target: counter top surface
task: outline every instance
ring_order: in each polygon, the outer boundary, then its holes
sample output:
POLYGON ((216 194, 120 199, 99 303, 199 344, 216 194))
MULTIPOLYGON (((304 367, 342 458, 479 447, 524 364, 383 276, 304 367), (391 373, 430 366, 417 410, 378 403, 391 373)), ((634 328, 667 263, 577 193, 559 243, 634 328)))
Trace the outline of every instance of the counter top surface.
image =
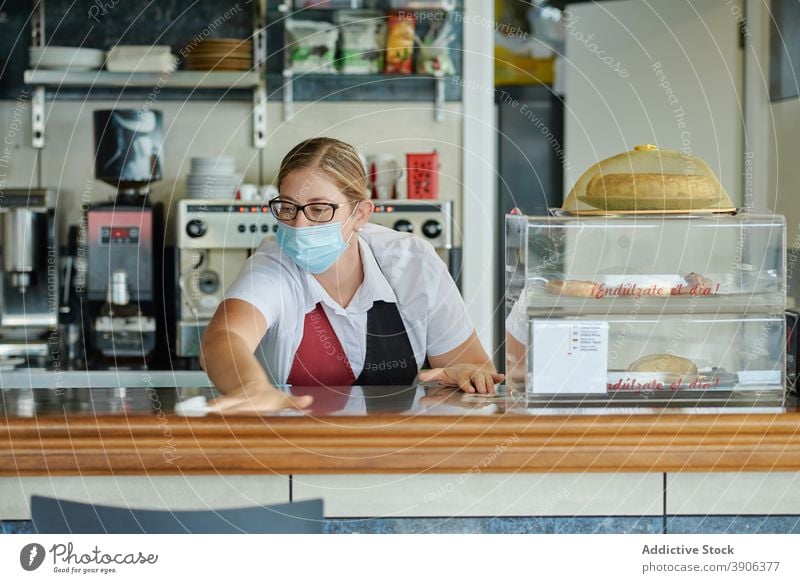
POLYGON ((622 394, 588 397, 548 397, 472 396, 450 388, 416 385, 408 386, 291 388, 294 393, 315 395, 314 405, 306 412, 290 410, 266 416, 219 416, 184 405, 201 404, 216 394, 210 387, 11 389, 0 390, 0 475, 81 475, 249 473, 378 473, 461 472, 476 468, 489 472, 678 471, 800 471, 800 411, 795 398, 782 401, 773 394, 752 392, 734 395, 729 393, 697 394, 622 394))
MULTIPOLYGON (((493 395, 467 394, 451 388, 416 384, 407 386, 286 387, 282 389, 297 395, 312 395, 315 401, 307 411, 286 410, 267 414, 262 417, 368 417, 392 415, 402 417, 431 416, 572 415, 664 415, 671 414, 692 415, 709 414, 800 413, 797 397, 783 398, 772 392, 744 391, 736 393, 725 391, 636 392, 594 395, 537 395, 524 397, 507 395, 502 384, 493 395)), ((1 391, 0 411, 7 421, 20 418, 38 418, 94 416, 144 416, 166 414, 188 417, 218 417, 204 410, 207 402, 220 395, 214 388, 202 386, 147 387, 7 388, 1 391)))

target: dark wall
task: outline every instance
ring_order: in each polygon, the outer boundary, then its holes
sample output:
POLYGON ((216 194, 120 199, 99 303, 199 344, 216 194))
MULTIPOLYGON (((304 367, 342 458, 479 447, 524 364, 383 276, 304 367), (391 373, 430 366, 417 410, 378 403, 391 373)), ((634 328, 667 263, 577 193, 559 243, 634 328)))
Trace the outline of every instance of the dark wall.
MULTIPOLYGON (((252 4, 244 1, 196 0, 145 0, 138 2, 123 0, 45 0, 45 44, 107 49, 116 44, 163 44, 171 46, 175 55, 195 36, 249 38, 253 31, 252 4)), ((433 84, 424 79, 388 79, 346 78, 333 76, 302 79, 295 87, 295 100, 335 99, 356 100, 433 99, 433 84)), ((30 25, 33 0, 8 0, 0 5, 0 67, 0 99, 16 99, 23 86, 23 73, 27 67, 31 30, 30 25)), ((282 71, 283 15, 276 10, 282 0, 268 0, 268 88, 269 98, 281 98, 282 71)), ((59 90, 59 98, 90 98, 106 99, 120 96, 121 90, 96 88, 90 92, 84 89, 71 88, 59 90)), ((463 26, 461 18, 454 18, 456 39, 453 44, 453 60, 459 75, 462 67, 463 26)), ((446 83, 447 100, 459 100, 462 93, 457 83, 446 83)), ((319 19, 332 19, 331 11, 304 11, 304 17, 319 19)), ((186 91, 170 91, 168 87, 159 97, 165 99, 186 99, 186 91)), ((216 98, 214 90, 193 93, 196 98, 216 98)), ((247 100, 252 98, 245 90, 232 96, 247 100)), ((375 5, 382 8, 388 7, 387 0, 371 0, 375 5)), ((425 35, 428 25, 422 22, 418 27, 418 35, 425 35)), ((137 90, 126 90, 126 94, 137 96, 137 90)), ((459 0, 459 15, 464 1, 459 0)))

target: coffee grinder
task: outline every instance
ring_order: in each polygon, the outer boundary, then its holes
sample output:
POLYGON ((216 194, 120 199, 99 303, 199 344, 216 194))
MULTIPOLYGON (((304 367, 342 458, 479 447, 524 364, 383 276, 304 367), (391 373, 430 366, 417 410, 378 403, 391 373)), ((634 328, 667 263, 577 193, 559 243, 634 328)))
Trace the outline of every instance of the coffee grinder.
POLYGON ((92 347, 98 360, 93 365, 102 368, 103 364, 135 366, 152 365, 151 356, 165 335, 157 333, 165 324, 156 314, 163 314, 163 291, 160 260, 164 247, 163 209, 161 203, 153 205, 149 199, 150 183, 162 179, 163 159, 163 117, 161 112, 144 109, 119 109, 94 111, 95 157, 95 177, 119 189, 107 203, 92 205, 86 213, 87 274, 86 293, 92 347))
POLYGON ((22 367, 43 367, 50 364, 58 349, 59 253, 54 214, 56 192, 49 189, 1 189, 0 194, 0 255, 3 259, 0 263, 0 370, 22 367))

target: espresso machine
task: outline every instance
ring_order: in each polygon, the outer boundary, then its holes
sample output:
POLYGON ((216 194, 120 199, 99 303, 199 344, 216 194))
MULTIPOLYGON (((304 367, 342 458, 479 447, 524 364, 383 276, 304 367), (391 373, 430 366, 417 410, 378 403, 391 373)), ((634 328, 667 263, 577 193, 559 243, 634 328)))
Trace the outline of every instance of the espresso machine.
POLYGON ((2 189, 0 193, 0 256, 2 254, 0 296, 0 370, 21 367, 43 367, 48 365, 58 350, 59 252, 55 223, 55 191, 48 189, 2 189))
POLYGON ((202 334, 222 299, 224 292, 236 278, 249 255, 266 238, 274 238, 278 223, 266 204, 225 200, 185 199, 178 201, 176 217, 177 259, 176 279, 175 286, 178 291, 176 295, 177 311, 175 336, 177 356, 195 358, 199 356, 202 334))
POLYGON ((89 319, 89 335, 96 360, 92 365, 101 368, 105 364, 119 366, 121 359, 133 367, 151 363, 151 354, 164 355, 166 350, 155 350, 165 341, 164 326, 163 294, 161 258, 164 252, 164 233, 162 204, 153 205, 149 199, 150 183, 162 179, 163 157, 163 117, 161 111, 140 110, 106 110, 94 112, 95 154, 95 177, 119 189, 108 202, 92 205, 86 213, 87 276, 86 297, 89 319))
POLYGON ((461 249, 455 245, 455 225, 452 201, 415 199, 399 199, 388 201, 374 201, 375 209, 370 219, 371 223, 379 224, 397 231, 411 233, 421 237, 431 243, 448 267, 449 272, 460 288, 461 266, 461 249))

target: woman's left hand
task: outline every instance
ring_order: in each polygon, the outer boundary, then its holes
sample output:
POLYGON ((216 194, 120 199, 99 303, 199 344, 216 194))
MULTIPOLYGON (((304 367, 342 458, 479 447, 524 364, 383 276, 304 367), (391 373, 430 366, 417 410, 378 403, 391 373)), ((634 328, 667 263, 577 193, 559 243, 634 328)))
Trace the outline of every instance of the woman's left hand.
POLYGON ((438 381, 440 385, 458 387, 466 393, 492 394, 495 390, 494 385, 504 380, 505 375, 487 370, 482 366, 474 364, 457 364, 443 368, 436 368, 420 371, 418 378, 419 382, 438 381))
POLYGON ((432 409, 435 414, 435 408, 442 405, 446 406, 459 408, 467 410, 477 410, 493 406, 492 400, 477 400, 479 399, 465 400, 462 399, 462 391, 455 387, 436 386, 426 388, 426 394, 419 399, 419 404, 428 409, 432 409))

